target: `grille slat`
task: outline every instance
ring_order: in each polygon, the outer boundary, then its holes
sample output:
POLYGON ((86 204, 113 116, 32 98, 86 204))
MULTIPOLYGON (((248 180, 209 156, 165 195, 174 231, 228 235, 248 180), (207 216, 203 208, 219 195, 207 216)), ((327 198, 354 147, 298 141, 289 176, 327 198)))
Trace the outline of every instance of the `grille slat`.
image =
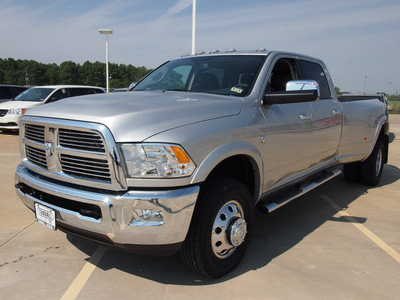
POLYGON ((44 130, 44 126, 34 125, 28 124, 26 125, 25 126, 25 136, 26 138, 40 143, 44 143, 44 135, 45 137, 44 130))
POLYGON ((26 152, 28 160, 29 160, 35 164, 41 166, 39 167, 47 168, 46 155, 45 151, 43 150, 34 148, 30 146, 26 145, 26 152))
POLYGON ((107 161, 99 161, 98 163, 80 159, 70 158, 66 158, 63 154, 61 157, 63 165, 63 166, 68 165, 74 165, 75 167, 85 169, 83 168, 90 169, 88 168, 93 169, 98 171, 109 172, 108 165, 107 161))
POLYGON ((97 180, 110 181, 108 176, 103 175, 101 174, 97 174, 93 172, 88 172, 90 171, 85 172, 81 169, 76 169, 78 170, 71 168, 64 168, 64 173, 69 175, 77 177, 86 178, 97 180))
POLYGON ((89 160, 85 158, 80 157, 76 157, 68 155, 63 155, 62 153, 61 158, 63 172, 70 175, 74 175, 79 177, 100 178, 106 180, 110 180, 110 174, 107 162, 106 160, 90 159, 89 160))
POLYGON ((104 153, 105 152, 104 145, 101 138, 98 134, 89 132, 83 132, 74 130, 64 129, 59 129, 59 141, 61 146, 76 149, 88 151, 92 151, 104 153))
POLYGON ((0 110, 0 117, 1 117, 5 116, 8 112, 8 110, 0 110))

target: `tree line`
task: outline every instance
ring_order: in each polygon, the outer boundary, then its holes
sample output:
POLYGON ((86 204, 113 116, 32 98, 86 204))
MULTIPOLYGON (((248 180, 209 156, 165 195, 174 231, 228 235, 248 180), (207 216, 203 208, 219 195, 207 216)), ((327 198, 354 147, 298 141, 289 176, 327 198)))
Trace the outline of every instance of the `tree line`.
MULTIPOLYGON (((4 84, 27 85, 31 86, 40 85, 56 85, 60 84, 81 85, 86 85, 106 87, 106 80, 105 76, 106 64, 97 61, 93 62, 86 61, 82 65, 71 61, 66 61, 58 65, 54 63, 46 64, 37 62, 33 60, 23 60, 10 58, 4 59, 0 59, 0 83, 4 84)), ((110 88, 119 88, 128 87, 130 83, 138 81, 152 70, 144 67, 137 67, 130 65, 119 64, 113 63, 109 63, 109 84, 110 88)))

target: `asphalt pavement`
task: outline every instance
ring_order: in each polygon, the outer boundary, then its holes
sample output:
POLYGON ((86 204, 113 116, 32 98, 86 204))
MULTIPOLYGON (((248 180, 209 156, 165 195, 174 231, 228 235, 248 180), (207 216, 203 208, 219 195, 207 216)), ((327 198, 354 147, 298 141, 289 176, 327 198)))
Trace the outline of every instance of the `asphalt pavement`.
POLYGON ((206 279, 186 269, 179 255, 166 258, 144 257, 105 248, 96 244, 49 229, 35 221, 34 214, 21 203, 14 190, 14 173, 20 159, 19 155, 18 134, 0 133, 0 292, 0 299, 205 299, 400 299, 400 115, 390 115, 391 137, 389 162, 385 167, 381 182, 377 187, 370 188, 357 184, 349 184, 340 176, 268 215, 257 212, 255 219, 256 228, 245 258, 233 272, 218 280, 206 279))

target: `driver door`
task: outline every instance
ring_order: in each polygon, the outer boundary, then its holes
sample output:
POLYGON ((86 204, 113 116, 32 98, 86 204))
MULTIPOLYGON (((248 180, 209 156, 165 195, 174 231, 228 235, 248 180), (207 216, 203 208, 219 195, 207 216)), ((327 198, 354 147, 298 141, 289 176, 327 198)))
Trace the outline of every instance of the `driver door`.
MULTIPOLYGON (((300 103, 262 105, 262 109, 267 123, 266 128, 265 158, 266 163, 264 167, 264 190, 269 190, 291 181, 300 175, 314 164, 314 158, 310 149, 313 145, 312 110, 311 102, 304 102, 300 103)), ((278 57, 273 65, 265 92, 281 92, 286 90, 286 83, 291 80, 295 80, 299 79, 296 62, 296 59, 290 58, 278 57)))

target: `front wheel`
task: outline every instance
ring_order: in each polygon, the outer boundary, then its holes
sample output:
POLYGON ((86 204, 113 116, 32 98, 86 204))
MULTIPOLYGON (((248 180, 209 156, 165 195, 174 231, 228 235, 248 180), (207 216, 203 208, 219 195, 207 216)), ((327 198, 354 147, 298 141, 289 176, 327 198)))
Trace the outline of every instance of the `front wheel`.
POLYGON ((251 203, 251 198, 248 190, 243 184, 236 180, 225 178, 216 178, 211 181, 205 183, 202 187, 189 232, 181 251, 183 259, 188 267, 208 277, 214 278, 218 278, 226 274, 236 267, 243 257, 248 246, 253 226, 253 211, 251 203))

